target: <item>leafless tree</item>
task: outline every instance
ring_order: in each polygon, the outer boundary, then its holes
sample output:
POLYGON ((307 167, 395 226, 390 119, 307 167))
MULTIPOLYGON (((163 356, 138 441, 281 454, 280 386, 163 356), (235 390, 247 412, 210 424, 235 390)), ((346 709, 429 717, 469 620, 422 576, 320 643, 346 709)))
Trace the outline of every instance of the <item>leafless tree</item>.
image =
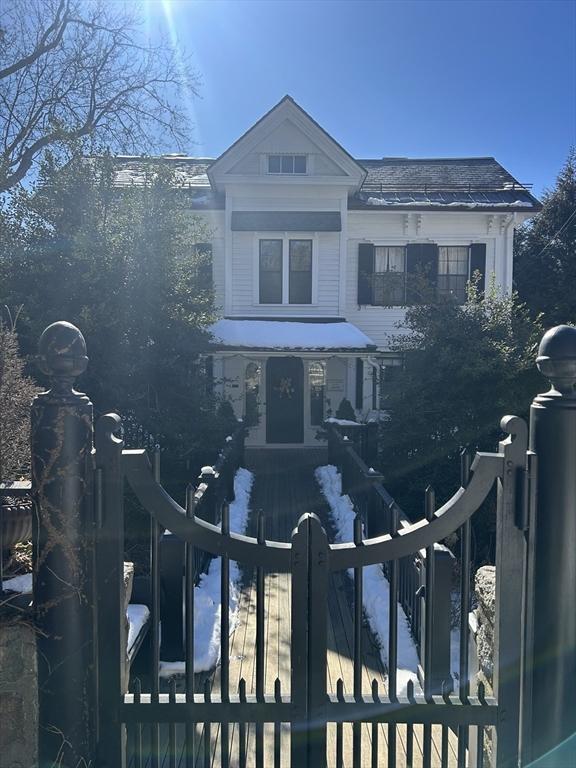
POLYGON ((189 137, 189 126, 185 109, 186 99, 195 94, 198 80, 187 57, 165 41, 154 45, 141 34, 141 9, 139 4, 93 0, 4 0, 0 4, 0 193, 20 183, 45 150, 58 151, 75 141, 91 137, 113 150, 140 154, 152 151, 167 138, 180 150, 189 137))

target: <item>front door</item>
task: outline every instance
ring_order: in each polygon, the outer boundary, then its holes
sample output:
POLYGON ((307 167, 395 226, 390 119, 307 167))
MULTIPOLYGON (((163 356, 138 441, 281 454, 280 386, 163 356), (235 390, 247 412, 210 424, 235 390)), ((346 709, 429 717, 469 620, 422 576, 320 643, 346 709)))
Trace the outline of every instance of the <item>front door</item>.
POLYGON ((266 443, 303 443, 303 421, 304 411, 303 388, 303 363, 301 359, 296 357, 282 357, 280 358, 270 358, 267 363, 266 375, 267 389, 266 404, 266 443))

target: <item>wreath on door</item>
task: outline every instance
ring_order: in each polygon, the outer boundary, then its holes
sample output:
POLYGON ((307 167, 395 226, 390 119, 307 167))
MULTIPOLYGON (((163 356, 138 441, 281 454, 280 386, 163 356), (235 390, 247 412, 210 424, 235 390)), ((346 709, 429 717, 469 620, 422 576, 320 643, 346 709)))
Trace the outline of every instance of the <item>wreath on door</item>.
POLYGON ((274 390, 278 392, 281 399, 291 399, 294 393, 294 389, 291 378, 281 378, 279 384, 274 390))

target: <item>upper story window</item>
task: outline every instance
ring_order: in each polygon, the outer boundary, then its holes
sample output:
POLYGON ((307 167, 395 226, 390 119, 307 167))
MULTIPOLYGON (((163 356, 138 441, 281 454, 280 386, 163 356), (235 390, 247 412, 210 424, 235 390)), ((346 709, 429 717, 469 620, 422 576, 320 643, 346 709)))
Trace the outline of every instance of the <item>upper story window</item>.
POLYGON ((307 174, 307 156, 296 154, 272 154, 268 156, 268 174, 307 174))
POLYGON ((312 240, 307 239, 303 240, 289 240, 289 304, 308 304, 312 303, 312 240))
POLYGON ((265 304, 281 304, 283 299, 283 240, 279 239, 262 239, 259 243, 259 302, 265 304))
POLYGON ((467 285, 472 276, 479 272, 478 291, 483 294, 485 283, 486 261, 486 244, 482 243, 454 246, 440 246, 434 243, 411 243, 405 246, 376 246, 370 243, 360 243, 358 254, 358 305, 401 306, 424 303, 435 295, 452 297, 458 304, 465 304, 467 297, 467 285))
POLYGON ((439 246, 437 288, 439 295, 452 296, 460 304, 465 303, 467 298, 466 287, 470 277, 470 246, 439 246))
POLYGON ((401 246, 377 246, 375 250, 375 264, 373 294, 374 304, 381 306, 395 306, 405 304, 406 298, 406 248, 401 246))
POLYGON ((312 304, 313 262, 313 241, 309 239, 299 239, 279 238, 277 239, 259 239, 259 287, 258 291, 259 303, 264 304, 312 304))

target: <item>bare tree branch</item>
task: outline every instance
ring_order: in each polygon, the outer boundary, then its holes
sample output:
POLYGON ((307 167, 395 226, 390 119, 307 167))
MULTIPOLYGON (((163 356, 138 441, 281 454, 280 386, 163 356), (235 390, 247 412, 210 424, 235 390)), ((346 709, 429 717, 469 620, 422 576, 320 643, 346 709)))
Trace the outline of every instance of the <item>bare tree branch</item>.
POLYGON ((45 54, 57 47, 60 43, 70 21, 68 14, 69 4, 68 0, 60 0, 53 21, 41 35, 40 39, 33 50, 27 55, 14 62, 10 65, 0 70, 0 80, 9 77, 18 71, 28 67, 45 54), (53 39, 49 38, 54 33, 53 39))
POLYGON ((143 153, 155 151, 169 141, 180 150, 189 139, 190 127, 186 112, 186 100, 197 93, 198 79, 187 57, 166 42, 154 46, 141 35, 138 7, 97 0, 7 0, 0 12, 0 193, 21 182, 47 149, 56 154, 65 152, 71 141, 90 138, 113 151, 143 153))

